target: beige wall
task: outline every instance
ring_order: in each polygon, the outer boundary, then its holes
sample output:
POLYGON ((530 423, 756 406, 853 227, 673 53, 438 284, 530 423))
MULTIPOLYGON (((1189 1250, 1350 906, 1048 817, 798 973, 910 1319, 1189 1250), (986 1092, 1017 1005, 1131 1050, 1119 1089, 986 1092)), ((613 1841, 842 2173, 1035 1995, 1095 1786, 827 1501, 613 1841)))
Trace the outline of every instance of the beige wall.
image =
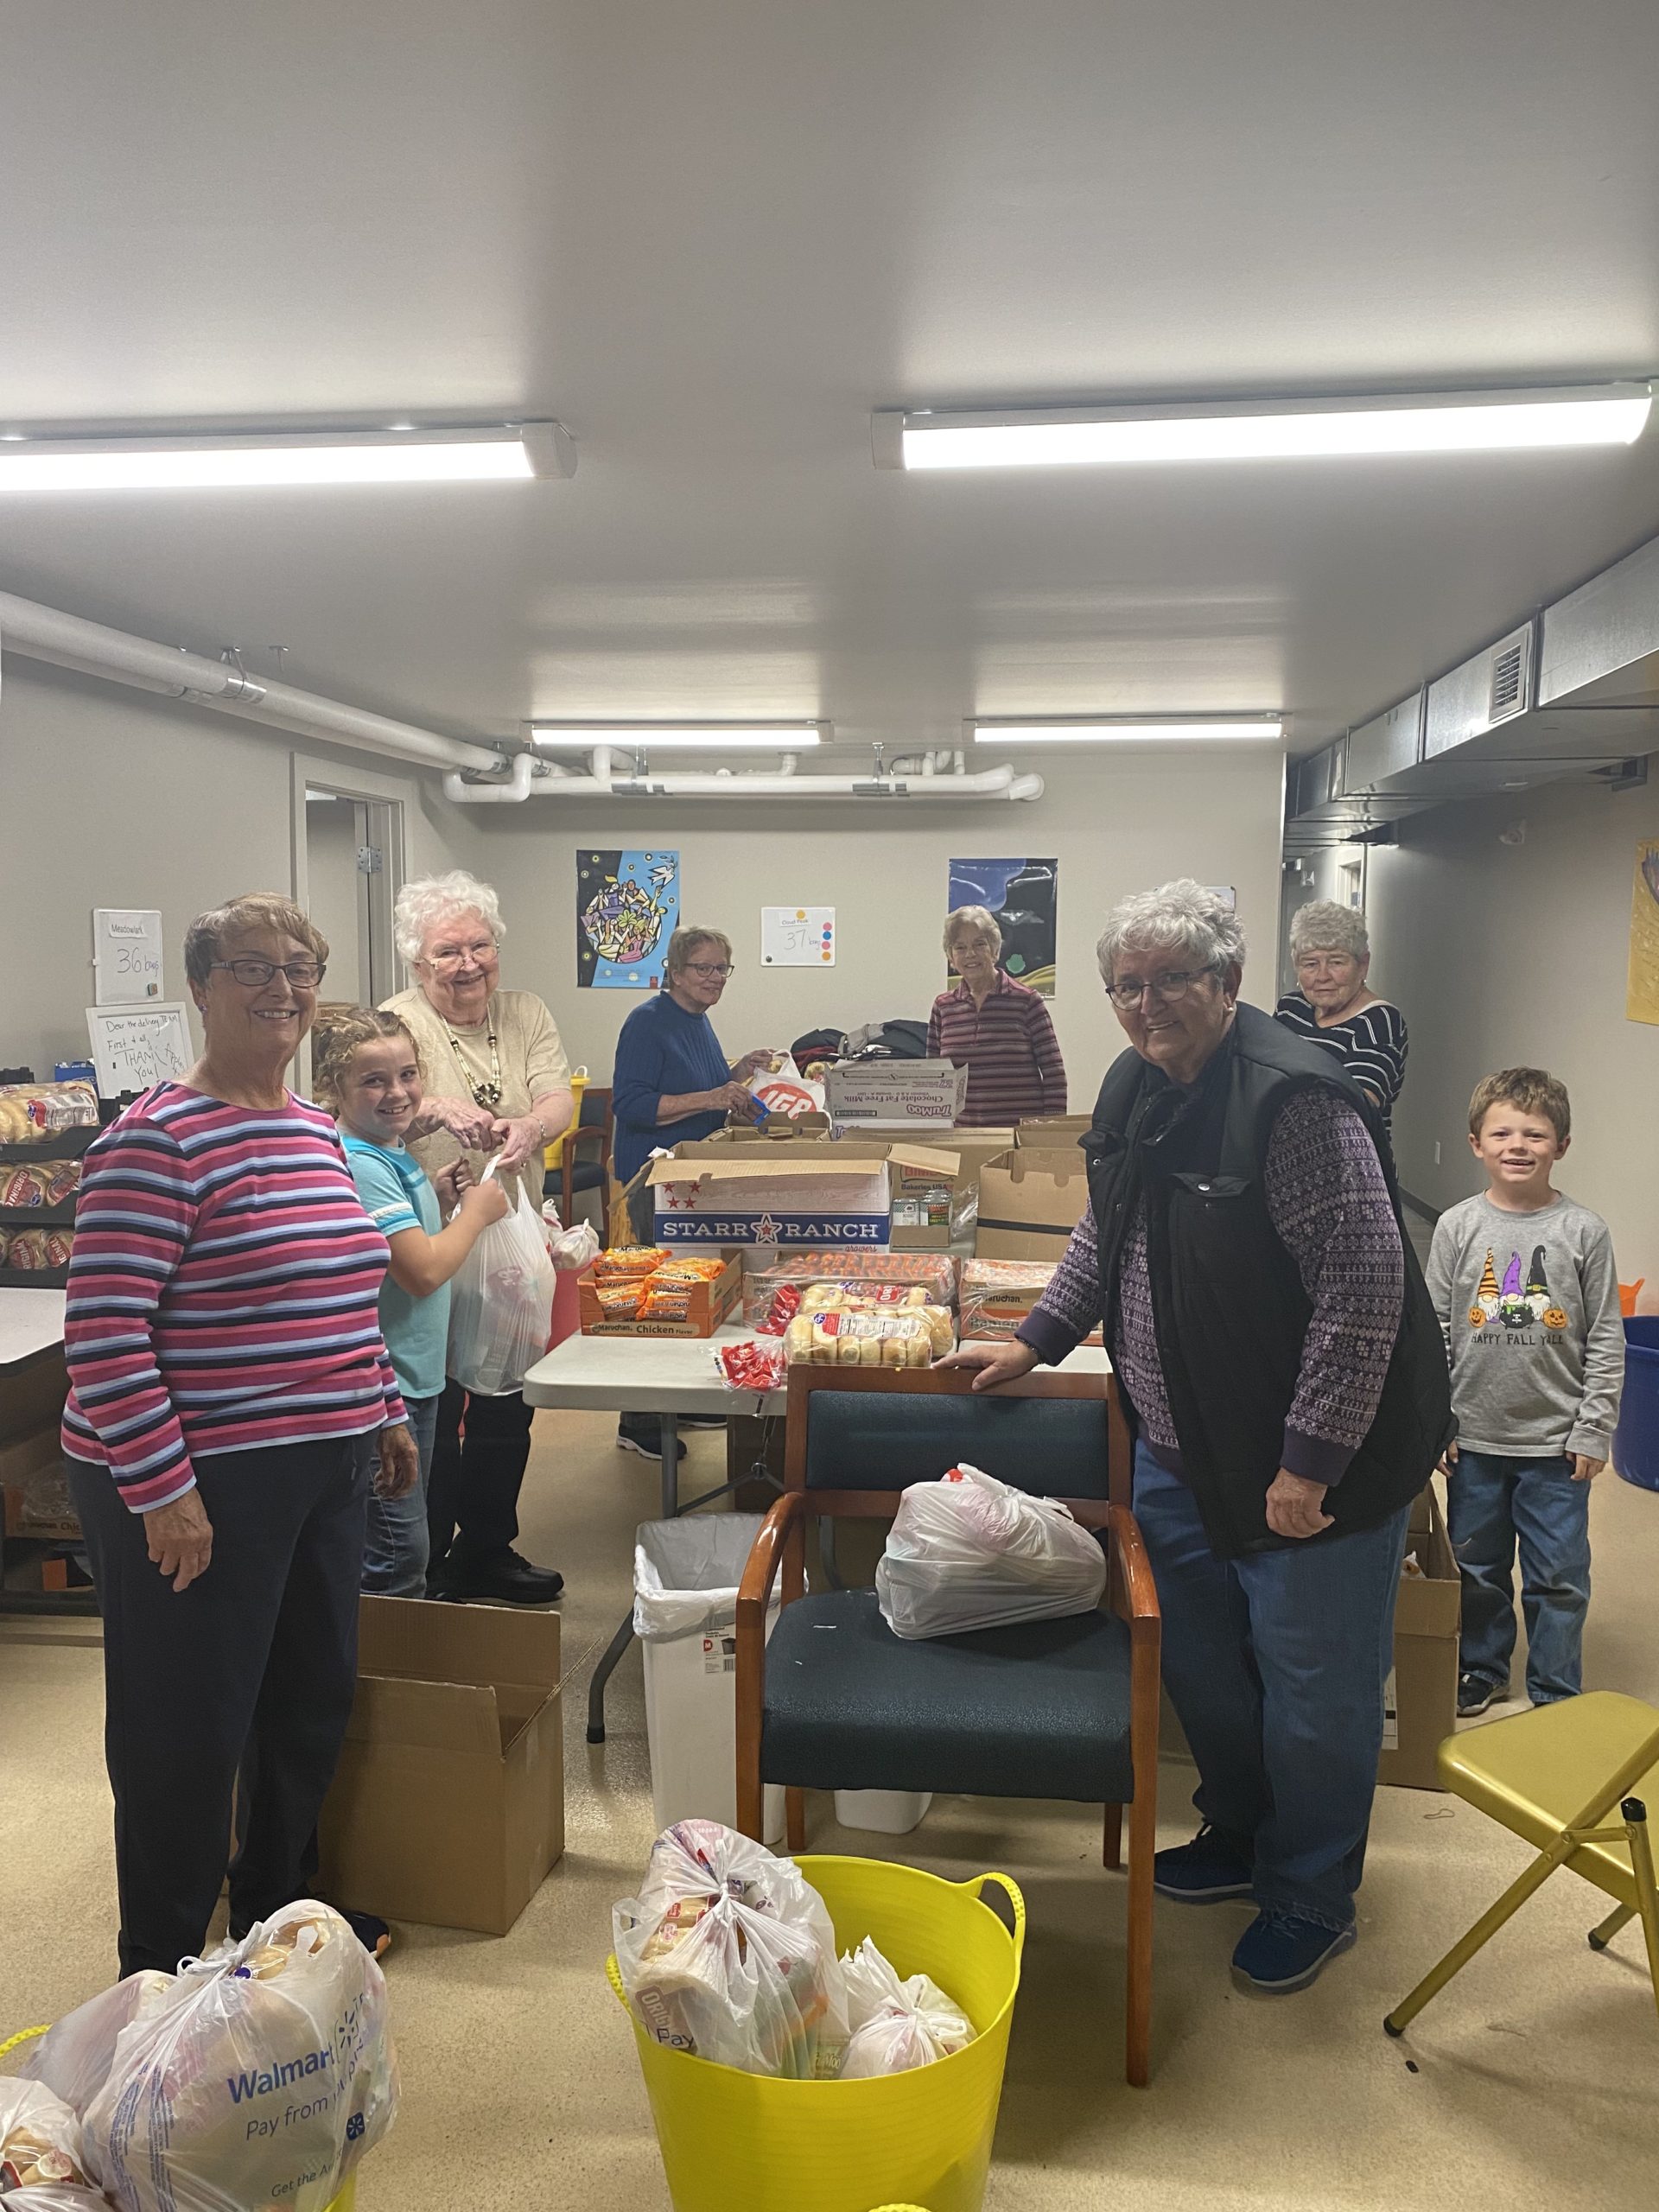
POLYGON ((1557 1179, 1611 1224, 1622 1276, 1659 1280, 1659 1179, 1653 1133, 1659 1089, 1659 1028, 1624 1018, 1631 884, 1637 840, 1659 835, 1659 789, 1619 795, 1580 781, 1476 802, 1414 817, 1401 825, 1399 847, 1372 850, 1367 888, 1375 987, 1401 1005, 1410 1027, 1408 1077, 1394 1123, 1401 1177, 1408 1190, 1441 1207, 1483 1186, 1467 1146, 1467 1098, 1480 1076, 1509 1065, 1541 1064, 1567 1084, 1574 1111, 1574 1145, 1557 1179), (1503 844, 1501 833, 1524 823, 1524 842, 1503 844))
POLYGON ((555 798, 480 812, 483 868, 500 890, 508 926, 504 978, 546 996, 576 1063, 608 1082, 616 1033, 639 995, 575 988, 575 866, 578 845, 677 848, 682 856, 683 918, 723 929, 733 938, 738 968, 715 1020, 722 1045, 733 1054, 759 1045, 785 1045, 806 1030, 901 1017, 925 1020, 945 976, 940 938, 945 910, 947 863, 953 855, 1056 855, 1059 857, 1058 994, 1052 1008, 1077 1108, 1087 1108, 1120 1036, 1100 985, 1092 948, 1114 899, 1182 873, 1236 887, 1242 918, 1261 958, 1247 977, 1246 992, 1271 1005, 1281 861, 1281 763, 1274 753, 1138 756, 1042 766, 1047 792, 1035 804, 910 806, 904 803, 753 806, 704 802, 562 808, 555 798), (830 971, 764 970, 759 964, 760 906, 789 902, 836 906, 838 963, 830 971))
MULTIPOLYGON (((187 1000, 180 949, 185 927, 199 911, 249 887, 294 891, 293 815, 296 741, 213 713, 66 674, 8 655, 0 694, 0 935, 8 950, 0 989, 0 1065, 29 1064, 44 1074, 58 1058, 84 1057, 88 1050, 84 1010, 91 999, 91 911, 96 905, 160 909, 164 918, 164 988, 168 999, 187 1000)), ((477 846, 473 819, 446 805, 433 777, 403 773, 396 764, 307 746, 302 759, 316 778, 403 798, 409 871, 474 864, 477 846)))

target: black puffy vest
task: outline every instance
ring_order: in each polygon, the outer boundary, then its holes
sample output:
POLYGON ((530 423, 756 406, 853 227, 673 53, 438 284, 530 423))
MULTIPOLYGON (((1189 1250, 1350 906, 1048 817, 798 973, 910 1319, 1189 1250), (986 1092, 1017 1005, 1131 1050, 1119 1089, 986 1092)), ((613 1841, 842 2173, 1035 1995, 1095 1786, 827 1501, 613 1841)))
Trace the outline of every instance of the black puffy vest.
POLYGON ((1141 1196, 1146 1203, 1148 1267, 1159 1354, 1183 1465, 1217 1556, 1231 1558, 1306 1541, 1322 1542, 1381 1522, 1421 1491, 1453 1431, 1443 1338, 1403 1222, 1389 1145, 1365 1094, 1324 1049, 1293 1035, 1258 1009, 1241 1003, 1228 1036, 1192 1090, 1182 1090, 1130 1049, 1107 1071, 1085 1148, 1108 1326, 1115 1319, 1122 1252, 1141 1196), (1378 1410, 1362 1446, 1324 1503, 1335 1525, 1311 1541, 1279 1538, 1267 1526, 1264 1499, 1280 1466, 1284 1427, 1295 1393, 1311 1306, 1295 1262, 1272 1225, 1264 1185, 1269 1136, 1280 1109, 1296 1091, 1317 1087, 1333 1092, 1361 1115, 1377 1147, 1403 1249, 1406 1281, 1402 1317, 1378 1410))

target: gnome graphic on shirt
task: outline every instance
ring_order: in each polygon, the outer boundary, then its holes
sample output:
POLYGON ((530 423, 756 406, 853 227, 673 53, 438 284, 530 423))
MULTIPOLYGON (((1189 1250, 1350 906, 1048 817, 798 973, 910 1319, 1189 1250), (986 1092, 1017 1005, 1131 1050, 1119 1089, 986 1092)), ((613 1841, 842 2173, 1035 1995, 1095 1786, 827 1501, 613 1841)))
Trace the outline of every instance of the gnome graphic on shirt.
POLYGON ((1540 1321, 1546 1329, 1557 1332, 1568 1327, 1568 1316, 1552 1299, 1546 1275, 1544 1247, 1535 1245, 1523 1289, 1520 1252, 1513 1251, 1500 1287, 1492 1251, 1488 1249, 1478 1291, 1469 1313, 1470 1327, 1479 1329, 1497 1321, 1510 1331, 1529 1328, 1540 1321))

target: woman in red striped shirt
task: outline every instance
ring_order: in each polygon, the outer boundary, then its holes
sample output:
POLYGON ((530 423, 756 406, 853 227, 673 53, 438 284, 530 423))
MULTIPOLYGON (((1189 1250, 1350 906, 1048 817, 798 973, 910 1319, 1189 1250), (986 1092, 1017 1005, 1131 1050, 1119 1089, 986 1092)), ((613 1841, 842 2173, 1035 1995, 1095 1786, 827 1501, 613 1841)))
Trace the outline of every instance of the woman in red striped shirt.
POLYGON ((1002 939, 997 921, 983 906, 967 906, 949 914, 943 939, 948 961, 962 981, 934 1001, 928 1029, 927 1056, 968 1066, 969 1077, 960 1126, 999 1127, 1066 1112, 1066 1077, 1061 1053, 1046 1005, 1037 991, 1012 979, 997 965, 1002 939))
POLYGON ((67 1301, 66 1349, 71 1382, 62 1438, 105 1623, 107 1761, 115 1799, 122 1971, 171 1970, 202 1948, 226 1867, 234 1789, 239 1835, 229 1876, 233 1935, 315 1887, 315 1830, 352 1709, 368 1477, 356 1440, 378 1430, 383 1492, 400 1496, 417 1479, 417 1457, 379 1327, 378 1300, 389 1248, 364 1212, 332 1120, 289 1091, 283 1077, 314 1018, 328 945, 289 900, 256 893, 198 918, 185 938, 186 976, 204 1024, 204 1054, 181 1081, 159 1084, 124 1111, 86 1154, 67 1301))

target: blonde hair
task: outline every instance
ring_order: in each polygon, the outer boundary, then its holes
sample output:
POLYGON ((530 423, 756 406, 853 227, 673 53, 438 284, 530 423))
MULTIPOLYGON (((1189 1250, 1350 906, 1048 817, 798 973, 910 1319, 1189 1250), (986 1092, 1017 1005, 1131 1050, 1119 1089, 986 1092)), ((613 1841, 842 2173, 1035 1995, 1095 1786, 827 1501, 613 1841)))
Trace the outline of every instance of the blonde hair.
POLYGON ((312 1089, 316 1100, 338 1115, 344 1104, 344 1084, 359 1049, 386 1038, 404 1037, 419 1068, 420 1058, 417 1042, 405 1022, 396 1014, 340 1001, 320 1007, 313 1033, 312 1054, 312 1089))
POLYGON ((712 944, 719 946, 728 966, 734 962, 732 942, 721 931, 697 926, 681 926, 672 933, 664 959, 665 974, 671 977, 683 971, 689 963, 692 955, 703 944, 712 944))
POLYGON ((191 987, 206 990, 213 964, 223 957, 226 942, 239 939, 256 931, 265 930, 289 937, 306 947, 321 967, 327 964, 329 944, 309 918, 289 898, 276 893, 256 892, 237 896, 219 907, 200 914, 188 927, 184 938, 183 953, 187 979, 191 987))
POLYGON ((426 938, 436 925, 459 913, 475 912, 493 938, 499 941, 506 934, 496 890, 465 870, 453 870, 406 882, 397 894, 393 914, 396 949, 402 958, 411 963, 423 959, 426 938))
POLYGON ((970 931, 981 934, 989 940, 994 957, 1001 952, 1001 933, 995 916, 983 905, 967 905, 952 911, 946 918, 943 936, 943 948, 948 958, 955 943, 970 931))

